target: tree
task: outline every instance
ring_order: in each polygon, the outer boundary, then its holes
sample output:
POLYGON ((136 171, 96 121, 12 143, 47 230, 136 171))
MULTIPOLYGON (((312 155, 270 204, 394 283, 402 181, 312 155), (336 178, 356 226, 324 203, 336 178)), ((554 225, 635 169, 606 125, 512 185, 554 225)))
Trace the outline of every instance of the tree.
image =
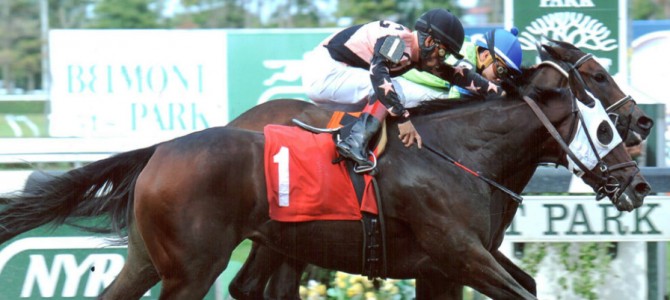
POLYGON ((663 10, 658 3, 652 1, 646 0, 633 0, 631 6, 631 18, 634 20, 659 19, 664 19, 663 10))
POLYGON ((109 28, 136 29, 159 28, 160 13, 157 8, 162 7, 162 5, 156 5, 160 1, 148 0, 102 0, 95 5, 94 16, 91 27, 94 28, 109 28), (154 9, 149 7, 153 5, 154 9))
POLYGON ((87 15, 88 8, 94 4, 94 0, 49 0, 49 28, 56 29, 75 29, 87 27, 90 20, 87 15))
POLYGON ((32 89, 36 86, 40 76, 41 48, 41 43, 39 27, 39 11, 35 1, 25 0, 16 0, 12 1, 4 1, 0 2, 0 75, 3 81, 2 87, 12 94, 17 87, 32 89))
POLYGON ((320 23, 320 19, 328 19, 320 14, 318 7, 314 3, 314 1, 308 0, 287 0, 286 2, 277 6, 276 12, 272 15, 268 27, 292 28, 319 27, 325 25, 320 23))
MULTIPOLYGON (((179 28, 246 28, 261 27, 257 17, 250 13, 247 7, 253 4, 249 1, 239 0, 182 0, 181 4, 185 7, 185 11, 174 17, 173 23, 179 28)), ((261 3, 264 1, 257 1, 261 3)))
POLYGON ((351 18, 353 24, 359 24, 382 19, 391 20, 412 28, 417 18, 426 11, 435 8, 443 8, 448 9, 453 13, 458 16, 460 12, 455 5, 443 0, 426 0, 422 1, 406 0, 338 0, 338 7, 337 16, 351 18))

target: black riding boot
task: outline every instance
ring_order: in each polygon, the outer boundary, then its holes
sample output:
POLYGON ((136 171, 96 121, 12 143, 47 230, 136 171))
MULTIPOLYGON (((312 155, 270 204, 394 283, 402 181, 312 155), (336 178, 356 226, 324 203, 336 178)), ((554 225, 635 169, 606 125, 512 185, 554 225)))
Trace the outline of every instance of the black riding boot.
POLYGON ((339 142, 336 146, 339 154, 358 163, 359 166, 372 166, 372 162, 368 161, 368 145, 370 140, 377 132, 381 126, 381 122, 372 115, 368 113, 362 113, 356 122, 352 127, 349 136, 339 142))

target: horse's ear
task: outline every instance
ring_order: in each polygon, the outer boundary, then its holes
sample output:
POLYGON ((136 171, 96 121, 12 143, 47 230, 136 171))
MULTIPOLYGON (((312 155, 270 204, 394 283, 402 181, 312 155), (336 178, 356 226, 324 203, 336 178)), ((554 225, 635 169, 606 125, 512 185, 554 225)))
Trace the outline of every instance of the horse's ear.
POLYGON ((558 51, 555 49, 558 45, 552 42, 550 42, 541 45, 544 50, 545 51, 539 51, 541 56, 543 54, 544 52, 545 57, 541 57, 543 61, 544 60, 545 60, 553 58, 557 60, 561 60, 558 51))
POLYGON ((545 61, 551 59, 551 57, 549 53, 545 50, 543 45, 541 43, 537 42, 535 44, 538 54, 539 58, 540 56, 541 61, 545 61))

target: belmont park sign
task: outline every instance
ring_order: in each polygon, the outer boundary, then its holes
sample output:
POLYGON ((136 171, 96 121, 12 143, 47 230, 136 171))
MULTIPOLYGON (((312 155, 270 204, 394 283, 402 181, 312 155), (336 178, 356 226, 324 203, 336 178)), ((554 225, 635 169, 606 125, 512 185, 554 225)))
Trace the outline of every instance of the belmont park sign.
POLYGON ((666 196, 648 196, 645 200, 643 205, 631 212, 620 212, 606 198, 597 203, 594 195, 584 196, 526 196, 506 234, 505 241, 518 242, 548 242, 603 241, 665 241, 670 240, 670 221, 667 217, 670 213, 670 199, 666 196))

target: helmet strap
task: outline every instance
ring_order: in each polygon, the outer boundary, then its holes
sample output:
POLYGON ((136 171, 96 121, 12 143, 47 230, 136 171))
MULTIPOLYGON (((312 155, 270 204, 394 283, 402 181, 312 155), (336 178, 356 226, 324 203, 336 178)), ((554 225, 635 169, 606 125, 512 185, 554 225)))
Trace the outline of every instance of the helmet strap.
MULTIPOLYGON (((481 71, 485 69, 493 63, 493 57, 490 55, 488 55, 485 60, 481 61, 478 58, 477 61, 477 67, 479 71, 481 71)), ((487 49, 480 48, 481 50, 482 51, 487 49)), ((478 51, 477 52, 479 56, 480 51, 478 51)))
POLYGON ((417 34, 420 51, 420 65, 422 65, 428 58, 437 46, 437 43, 432 43, 432 45, 430 46, 426 46, 426 39, 430 36, 428 33, 421 31, 417 31, 417 34))

